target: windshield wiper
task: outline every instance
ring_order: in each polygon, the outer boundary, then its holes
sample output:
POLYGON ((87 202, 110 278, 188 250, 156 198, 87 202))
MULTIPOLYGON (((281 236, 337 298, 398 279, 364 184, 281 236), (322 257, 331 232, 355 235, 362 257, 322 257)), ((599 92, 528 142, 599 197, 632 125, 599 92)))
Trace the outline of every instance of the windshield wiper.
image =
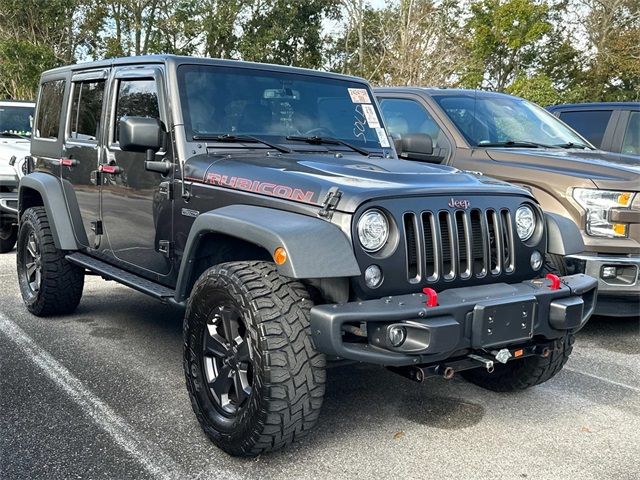
POLYGON ((566 143, 553 145, 554 147, 563 148, 573 148, 586 149, 590 149, 590 147, 586 145, 581 143, 568 142, 566 143))
POLYGON ((1 133, 0 131, 0 136, 7 138, 13 138, 28 139, 28 137, 18 134, 9 132, 7 131, 2 131, 1 133))
POLYGON ((520 147, 533 148, 554 148, 555 146, 535 142, 525 141, 508 140, 503 142, 481 142, 477 145, 480 147, 512 147, 516 148, 520 147))
POLYGON ((301 141, 311 144, 320 145, 320 144, 339 145, 345 146, 365 156, 370 156, 371 153, 367 150, 363 148, 361 148, 339 139, 331 137, 307 136, 287 136, 286 140, 301 141))
POLYGON ((292 150, 281 145, 277 145, 264 140, 257 137, 244 135, 223 134, 215 135, 198 134, 193 136, 193 140, 223 142, 232 142, 259 143, 265 145, 282 153, 291 153, 292 150))

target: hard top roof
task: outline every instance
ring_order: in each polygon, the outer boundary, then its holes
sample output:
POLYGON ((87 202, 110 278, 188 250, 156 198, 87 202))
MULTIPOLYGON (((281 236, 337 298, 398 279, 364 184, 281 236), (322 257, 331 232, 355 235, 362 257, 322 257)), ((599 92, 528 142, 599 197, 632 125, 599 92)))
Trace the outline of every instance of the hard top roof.
POLYGON ((115 58, 91 62, 81 63, 64 66, 49 70, 43 73, 43 76, 60 73, 67 71, 79 72, 96 69, 130 65, 159 64, 164 64, 177 67, 179 65, 187 64, 192 65, 206 65, 256 69, 285 72, 362 82, 367 82, 363 78, 303 68, 271 64, 225 59, 217 59, 205 57, 180 56, 176 55, 146 55, 144 56, 136 56, 115 58))

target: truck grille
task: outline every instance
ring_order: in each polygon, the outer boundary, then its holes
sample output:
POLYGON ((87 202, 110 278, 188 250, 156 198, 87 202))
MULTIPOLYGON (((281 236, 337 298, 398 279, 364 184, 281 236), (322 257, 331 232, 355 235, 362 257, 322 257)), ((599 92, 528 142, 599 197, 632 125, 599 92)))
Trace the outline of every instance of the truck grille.
POLYGON ((422 282, 435 283, 443 279, 447 280, 476 278, 513 272, 515 268, 514 260, 515 256, 513 230, 510 211, 506 209, 499 210, 489 209, 485 210, 473 209, 469 211, 441 211, 437 213, 428 211, 418 214, 413 212, 405 213, 403 219, 406 250, 407 278, 410 283, 418 283, 422 282))

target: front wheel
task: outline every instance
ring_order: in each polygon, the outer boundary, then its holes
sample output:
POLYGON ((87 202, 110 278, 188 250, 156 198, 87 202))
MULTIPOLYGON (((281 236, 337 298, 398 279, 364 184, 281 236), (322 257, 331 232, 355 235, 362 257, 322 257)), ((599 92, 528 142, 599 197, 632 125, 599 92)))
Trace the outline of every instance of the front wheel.
POLYGON ((11 251, 14 247, 16 243, 18 234, 18 230, 16 226, 9 224, 5 224, 7 225, 0 226, 0 253, 5 253, 11 251))
POLYGON ((184 367, 187 387, 195 414, 205 433, 219 448, 234 456, 253 456, 281 448, 306 434, 317 421, 325 390, 325 357, 315 350, 311 339, 309 317, 312 303, 304 286, 296 281, 280 276, 274 264, 256 261, 225 263, 209 269, 197 280, 188 303, 184 324, 184 367))
POLYGON ((478 368, 461 372, 462 376, 469 381, 481 387, 498 392, 509 392, 521 390, 546 382, 560 372, 567 361, 572 351, 575 339, 574 335, 569 333, 560 339, 556 340, 555 345, 548 357, 532 356, 517 360, 511 360, 505 364, 495 363, 495 371, 491 374, 483 368, 478 368))

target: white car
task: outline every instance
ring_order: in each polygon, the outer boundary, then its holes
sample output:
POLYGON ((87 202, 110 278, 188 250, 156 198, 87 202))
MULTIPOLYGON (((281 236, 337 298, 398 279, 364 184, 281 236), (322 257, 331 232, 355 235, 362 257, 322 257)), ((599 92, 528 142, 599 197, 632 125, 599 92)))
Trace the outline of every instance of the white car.
POLYGON ((0 100, 0 253, 4 253, 13 249, 17 238, 17 192, 19 180, 24 174, 25 157, 30 154, 30 139, 33 122, 35 104, 31 102, 0 100))

